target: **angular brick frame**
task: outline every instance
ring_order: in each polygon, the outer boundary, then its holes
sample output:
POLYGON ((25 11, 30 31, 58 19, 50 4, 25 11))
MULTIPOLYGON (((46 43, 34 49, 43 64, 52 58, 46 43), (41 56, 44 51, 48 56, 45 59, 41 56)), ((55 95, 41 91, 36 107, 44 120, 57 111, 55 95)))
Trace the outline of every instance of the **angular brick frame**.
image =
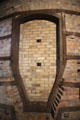
MULTIPOLYGON (((39 19, 40 20, 46 20, 56 23, 57 27, 56 34, 57 32, 56 42, 57 48, 56 46, 57 52, 57 64, 56 80, 54 85, 58 84, 59 82, 60 84, 60 79, 58 80, 57 78, 60 77, 61 77, 61 81, 62 80, 62 76, 64 69, 65 62, 64 57, 64 51, 65 51, 63 46, 64 46, 63 38, 62 34, 63 36, 63 29, 62 31, 63 26, 62 21, 62 17, 61 17, 56 14, 51 10, 37 10, 39 11, 35 11, 23 12, 19 14, 21 15, 17 15, 13 17, 12 24, 12 34, 11 51, 11 59, 12 71, 18 87, 19 92, 23 102, 24 110, 28 112, 36 112, 34 111, 41 112, 49 112, 49 109, 47 109, 47 104, 44 102, 30 102, 27 95, 26 94, 25 88, 23 82, 22 78, 20 74, 19 67, 19 44, 20 28, 20 24, 33 20, 39 19), (61 71, 63 72, 60 72, 61 71)), ((53 88, 49 97, 48 104, 51 102, 51 97, 53 92, 53 88)))

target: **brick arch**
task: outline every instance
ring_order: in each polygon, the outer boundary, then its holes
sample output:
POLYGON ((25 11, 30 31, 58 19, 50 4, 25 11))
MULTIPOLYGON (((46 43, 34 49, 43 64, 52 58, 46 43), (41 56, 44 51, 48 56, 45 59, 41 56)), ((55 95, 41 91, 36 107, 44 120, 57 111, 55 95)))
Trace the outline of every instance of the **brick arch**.
MULTIPOLYGON (((46 20, 56 23, 57 28, 56 30, 57 38, 56 36, 57 56, 57 64, 56 77, 57 78, 58 75, 61 69, 61 66, 63 62, 63 50, 64 52, 63 48, 63 44, 62 31, 62 18, 56 14, 55 14, 50 10, 42 10, 38 11, 33 11, 27 12, 23 12, 18 16, 13 17, 12 30, 12 36, 11 51, 11 61, 13 62, 11 62, 13 74, 16 82, 17 82, 19 93, 20 91, 20 95, 22 99, 24 108, 27 111, 33 111, 33 112, 35 111, 46 112, 44 111, 48 112, 46 103, 42 102, 40 103, 30 102, 28 98, 28 96, 26 96, 26 93, 22 78, 20 74, 19 67, 19 44, 20 28, 20 24, 30 21, 35 20, 46 20), (31 109, 32 107, 33 109, 33 110, 31 109)), ((58 80, 56 79, 55 84, 58 80)), ((52 88, 51 95, 53 90, 52 88)))

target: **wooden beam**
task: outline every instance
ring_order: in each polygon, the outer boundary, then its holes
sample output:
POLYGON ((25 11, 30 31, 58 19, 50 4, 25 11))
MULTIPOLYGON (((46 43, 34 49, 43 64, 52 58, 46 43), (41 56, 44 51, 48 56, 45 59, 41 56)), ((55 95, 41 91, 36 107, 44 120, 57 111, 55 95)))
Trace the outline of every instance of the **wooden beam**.
POLYGON ((67 55, 67 60, 75 60, 79 59, 80 61, 80 55, 67 55))
MULTIPOLYGON (((59 108, 57 115, 56 120, 62 120, 62 113, 67 112, 73 112, 80 111, 80 105, 78 106, 73 106, 69 107, 71 106, 67 107, 63 107, 59 108)), ((76 117, 76 119, 77 119, 77 118, 76 117)))
POLYGON ((64 82, 63 85, 65 87, 70 87, 79 88, 80 86, 80 81, 79 83, 75 82, 77 83, 69 82, 64 82))
POLYGON ((29 102, 29 104, 26 104, 24 108, 24 112, 31 112, 44 113, 49 113, 50 112, 48 108, 47 110, 47 102, 39 102, 35 101, 37 102, 29 102))
POLYGON ((29 102, 25 88, 23 83, 22 78, 20 75, 19 68, 19 33, 20 29, 19 25, 19 21, 17 21, 15 17, 13 17, 12 22, 12 34, 11 49, 11 67, 13 74, 13 76, 17 84, 17 87, 19 91, 20 96, 23 102, 23 107, 25 107, 26 103, 29 102), (16 29, 15 27, 16 25, 16 29))
MULTIPOLYGON (((45 11, 52 11, 54 13, 62 13, 63 12, 67 14, 75 15, 79 15, 80 17, 80 12, 71 10, 61 9, 45 9, 45 11)), ((19 12, 15 12, 11 14, 4 16, 0 18, 0 21, 4 21, 3 20, 11 18, 15 16, 21 16, 19 15, 23 16, 22 15, 27 13, 28 12, 28 13, 31 12, 37 11, 36 10, 32 10, 31 11, 19 12)), ((43 11, 43 8, 42 10, 37 10, 38 11, 41 12, 39 11, 43 11)))
POLYGON ((16 85, 16 81, 0 81, 0 86, 4 86, 5 85, 7 86, 12 85, 10 86, 16 85))
POLYGON ((65 112, 72 112, 70 111, 74 112, 72 111, 78 111, 79 110, 80 112, 80 106, 73 106, 69 107, 65 107, 61 108, 62 110, 60 111, 65 112))
POLYGON ((64 13, 60 14, 62 15, 62 31, 63 43, 63 61, 65 65, 66 59, 67 50, 66 45, 66 34, 65 36, 66 30, 66 23, 65 14, 64 13))
POLYGON ((17 16, 21 14, 21 12, 14 12, 14 13, 7 15, 6 15, 2 17, 0 17, 0 22, 6 19, 13 18, 11 17, 17 16))
POLYGON ((58 13, 62 13, 63 12, 67 14, 78 15, 80 15, 80 12, 71 10, 61 9, 51 9, 55 12, 58 13))
POLYGON ((4 57, 0 57, 0 61, 7 61, 11 59, 11 57, 10 56, 6 56, 4 57))
POLYGON ((27 11, 26 13, 26 11, 20 13, 18 13, 22 15, 23 14, 27 14, 28 11, 28 13, 35 12, 35 11, 40 12, 44 11, 47 12, 51 11, 51 13, 64 13, 74 15, 80 15, 80 12, 71 10, 61 9, 44 9, 46 10, 43 9, 41 10, 35 10, 27 11))
POLYGON ((59 44, 58 49, 60 51, 60 55, 59 52, 57 55, 61 58, 60 61, 59 60, 57 57, 57 61, 58 61, 60 62, 58 63, 59 65, 58 67, 57 65, 58 72, 57 70, 55 81, 51 91, 48 99, 48 103, 51 109, 51 102, 55 99, 56 95, 57 94, 58 94, 57 88, 58 89, 63 80, 64 79, 62 79, 66 64, 67 60, 66 59, 66 42, 65 29, 66 31, 65 22, 65 17, 63 13, 62 14, 62 19, 60 20, 62 20, 60 24, 61 24, 61 29, 57 32, 61 33, 60 36, 58 34, 60 41, 57 43, 59 44), (64 47, 65 45, 65 49, 64 47))
POLYGON ((79 88, 79 100, 80 98, 80 86, 79 88))
POLYGON ((8 34, 10 35, 7 35, 0 37, 0 41, 1 40, 7 39, 12 37, 12 34, 8 34))
POLYGON ((65 35, 66 33, 66 36, 74 35, 72 36, 80 37, 80 33, 78 32, 76 32, 66 31, 65 35))

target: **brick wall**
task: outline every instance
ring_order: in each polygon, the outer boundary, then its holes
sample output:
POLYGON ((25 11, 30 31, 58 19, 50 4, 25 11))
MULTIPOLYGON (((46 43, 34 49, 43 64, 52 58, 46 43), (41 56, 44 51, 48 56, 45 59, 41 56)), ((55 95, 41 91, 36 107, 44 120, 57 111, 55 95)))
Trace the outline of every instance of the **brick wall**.
POLYGON ((24 82, 25 87, 27 91, 30 101, 47 101, 48 97, 55 79, 56 71, 56 25, 53 23, 48 21, 42 20, 37 20, 22 24, 20 28, 20 47, 19 60, 20 72, 24 82))

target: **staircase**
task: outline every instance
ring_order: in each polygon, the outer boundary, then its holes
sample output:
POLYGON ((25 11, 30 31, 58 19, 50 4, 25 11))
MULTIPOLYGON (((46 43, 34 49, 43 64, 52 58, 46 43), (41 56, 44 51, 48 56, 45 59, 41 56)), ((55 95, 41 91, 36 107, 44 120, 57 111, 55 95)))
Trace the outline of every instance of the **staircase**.
POLYGON ((62 96, 64 91, 64 87, 61 85, 59 85, 54 99, 53 100, 51 104, 51 113, 54 120, 55 115, 57 111, 57 108, 60 102, 61 98, 61 96, 62 96))

